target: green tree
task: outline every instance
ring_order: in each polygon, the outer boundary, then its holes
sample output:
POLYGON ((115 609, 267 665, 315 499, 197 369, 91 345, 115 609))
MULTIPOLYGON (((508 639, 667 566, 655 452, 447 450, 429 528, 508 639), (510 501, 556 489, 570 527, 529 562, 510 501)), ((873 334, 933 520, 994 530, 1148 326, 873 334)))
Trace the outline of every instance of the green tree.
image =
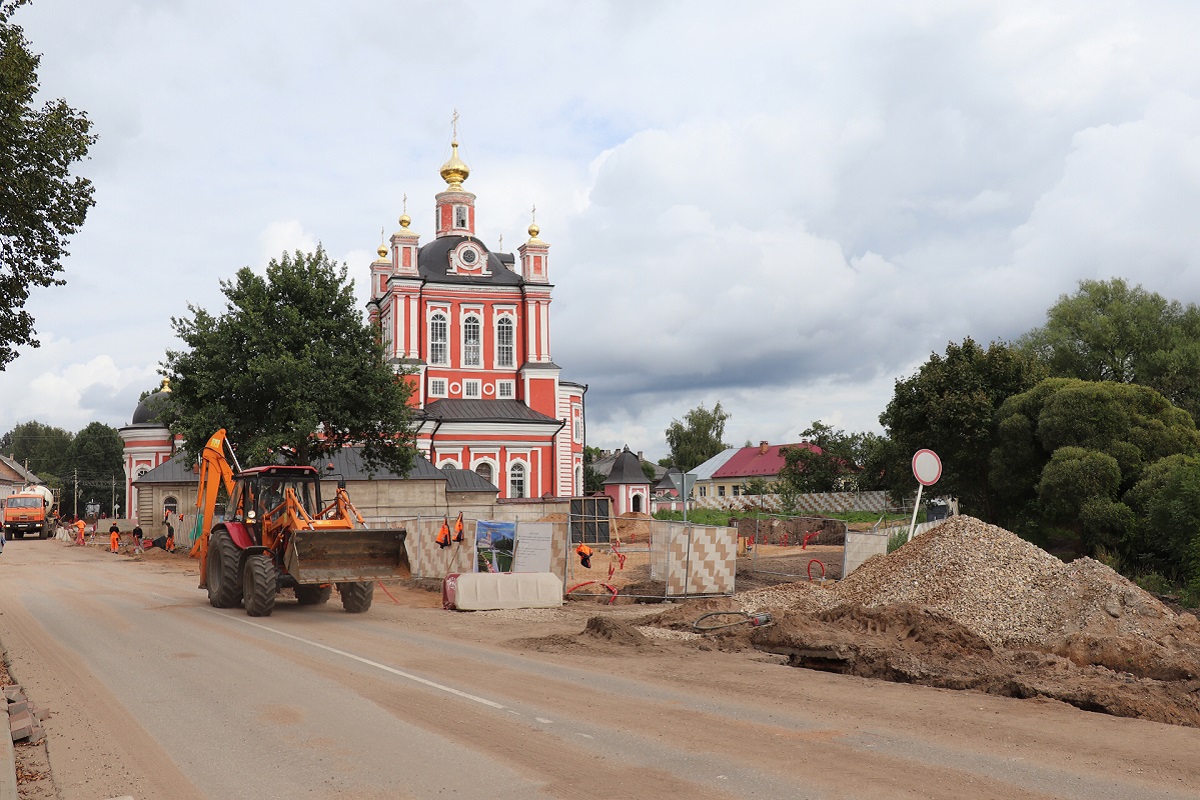
POLYGON ((1046 535, 1054 528, 1071 532, 1080 551, 1090 552, 1100 545, 1117 549, 1129 563, 1146 560, 1142 548, 1139 514, 1145 515, 1165 477, 1160 462, 1175 456, 1193 456, 1200 453, 1200 435, 1191 416, 1148 387, 1107 382, 1099 383, 1053 377, 1006 401, 999 411, 997 445, 990 458, 992 484, 1003 512, 1001 519, 1007 526, 1033 538, 1046 535))
POLYGON ((896 381, 894 396, 879 419, 890 436, 890 442, 875 441, 870 472, 896 495, 907 495, 917 487, 911 471, 911 458, 918 449, 930 448, 941 457, 943 472, 936 491, 958 497, 963 511, 992 521, 997 517, 987 461, 995 443, 997 409, 1010 397, 1031 388, 1043 374, 1032 357, 1005 343, 994 342, 985 349, 968 337, 959 345, 950 342, 943 357, 935 353, 912 377, 896 381))
POLYGON ((0 438, 0 451, 11 456, 45 481, 45 474, 62 475, 69 460, 72 440, 72 434, 66 430, 34 421, 19 424, 0 438))
POLYGON ((718 401, 710 412, 703 404, 685 414, 683 422, 674 419, 666 430, 666 437, 670 452, 672 466, 687 472, 718 454, 729 446, 723 442, 725 423, 730 417, 718 401))
POLYGON ((1048 310, 1046 324, 1022 336, 1018 345, 1046 364, 1050 376, 1145 385, 1155 389, 1177 405, 1195 415, 1200 414, 1200 309, 1190 304, 1186 306, 1144 289, 1141 285, 1131 287, 1121 278, 1108 281, 1083 280, 1073 296, 1064 295, 1048 310))
POLYGON ((344 265, 337 265, 319 245, 314 253, 285 254, 269 263, 264 278, 247 267, 239 270, 234 280, 220 282, 228 303, 221 317, 190 305, 191 318, 172 319, 175 330, 188 349, 168 352, 162 370, 170 378, 172 392, 159 415, 163 422, 185 438, 190 453, 196 456, 212 433, 225 427, 244 467, 269 463, 291 448, 298 463, 310 463, 348 445, 361 445, 364 462, 370 467, 385 466, 403 475, 410 469, 415 454, 409 384, 385 363, 377 330, 362 320, 344 265))
POLYGON ((73 437, 70 450, 68 471, 63 474, 64 481, 68 482, 68 493, 74 490, 74 476, 78 475, 79 500, 81 504, 90 500, 100 503, 102 511, 112 514, 114 486, 119 500, 123 500, 124 472, 123 450, 124 444, 117 429, 99 422, 92 422, 73 437))
POLYGON ((601 449, 585 445, 584 452, 584 493, 589 494, 603 492, 605 476, 595 469, 593 465, 596 460, 601 457, 601 449))
POLYGON ((14 358, 19 345, 38 346, 32 316, 24 309, 31 288, 64 284, 58 277, 68 238, 81 227, 93 202, 91 181, 71 174, 72 166, 85 158, 95 139, 86 115, 69 107, 62 99, 46 101, 39 109, 32 105, 39 86, 37 71, 41 56, 31 53, 22 29, 11 21, 12 14, 26 0, 0 0, 0 371, 14 358))

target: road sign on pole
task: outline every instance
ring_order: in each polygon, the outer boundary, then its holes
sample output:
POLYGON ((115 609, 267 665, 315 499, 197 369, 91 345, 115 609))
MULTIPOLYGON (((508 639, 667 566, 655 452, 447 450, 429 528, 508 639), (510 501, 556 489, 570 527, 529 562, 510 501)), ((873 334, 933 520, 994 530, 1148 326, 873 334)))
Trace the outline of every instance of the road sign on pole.
POLYGON ((915 528, 915 522, 924 486, 934 485, 940 479, 942 472, 942 466, 940 458, 930 449, 921 449, 916 452, 912 459, 912 467, 913 473, 919 484, 907 540, 911 541, 915 528))

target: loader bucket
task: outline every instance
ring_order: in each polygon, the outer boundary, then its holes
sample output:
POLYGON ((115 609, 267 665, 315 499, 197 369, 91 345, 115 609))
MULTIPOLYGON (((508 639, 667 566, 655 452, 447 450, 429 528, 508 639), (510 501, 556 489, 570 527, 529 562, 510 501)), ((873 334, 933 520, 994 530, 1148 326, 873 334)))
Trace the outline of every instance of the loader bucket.
POLYGON ((335 530, 295 531, 287 551, 286 568, 299 584, 317 584, 371 581, 387 578, 411 578, 411 570, 404 544, 406 536, 406 529, 382 529, 355 528, 335 530))

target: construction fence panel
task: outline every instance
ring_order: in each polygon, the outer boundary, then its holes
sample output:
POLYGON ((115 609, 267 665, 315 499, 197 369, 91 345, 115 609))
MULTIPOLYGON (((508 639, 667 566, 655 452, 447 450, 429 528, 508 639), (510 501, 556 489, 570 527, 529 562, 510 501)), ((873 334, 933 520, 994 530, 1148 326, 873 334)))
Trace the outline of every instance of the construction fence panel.
POLYGON ((733 595, 735 582, 737 543, 736 530, 729 527, 703 526, 671 521, 652 520, 651 524, 650 559, 651 580, 665 583, 665 596, 678 597, 697 595, 733 595))
POLYGON ((885 531, 847 531, 845 538, 845 548, 843 556, 842 579, 846 577, 868 559, 873 556, 887 553, 889 538, 889 534, 885 531))

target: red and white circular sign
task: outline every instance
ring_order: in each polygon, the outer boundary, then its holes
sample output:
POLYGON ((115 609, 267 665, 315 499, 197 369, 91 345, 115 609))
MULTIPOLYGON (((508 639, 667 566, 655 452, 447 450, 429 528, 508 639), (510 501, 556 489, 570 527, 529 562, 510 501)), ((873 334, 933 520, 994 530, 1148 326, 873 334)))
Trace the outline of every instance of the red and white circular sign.
POLYGON ((940 458, 930 449, 921 449, 915 453, 912 459, 912 471, 918 482, 925 486, 930 486, 938 482, 942 473, 942 464, 940 458))

